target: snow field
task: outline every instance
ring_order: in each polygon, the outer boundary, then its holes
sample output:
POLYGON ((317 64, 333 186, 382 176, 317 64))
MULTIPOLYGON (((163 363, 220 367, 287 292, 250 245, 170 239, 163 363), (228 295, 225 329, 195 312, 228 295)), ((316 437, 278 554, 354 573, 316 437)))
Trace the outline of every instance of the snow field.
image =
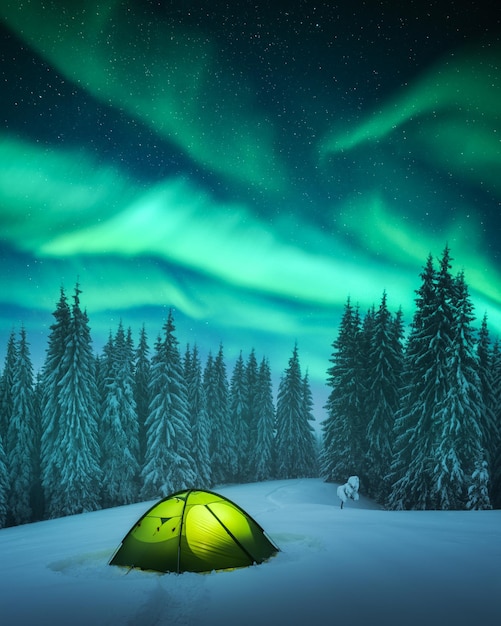
POLYGON ((341 511, 335 485, 314 478, 231 486, 215 489, 247 510, 263 527, 282 550, 276 557, 261 565, 229 572, 213 572, 209 574, 157 574, 108 566, 107 562, 127 531, 151 503, 143 503, 0 530, 0 621, 5 626, 28 624, 39 626, 79 625, 213 625, 230 622, 244 626, 255 624, 342 624, 352 626, 370 624, 401 625, 436 624, 498 626, 501 622, 501 511, 420 512, 391 512, 382 510, 362 496, 358 502, 349 501, 341 511))

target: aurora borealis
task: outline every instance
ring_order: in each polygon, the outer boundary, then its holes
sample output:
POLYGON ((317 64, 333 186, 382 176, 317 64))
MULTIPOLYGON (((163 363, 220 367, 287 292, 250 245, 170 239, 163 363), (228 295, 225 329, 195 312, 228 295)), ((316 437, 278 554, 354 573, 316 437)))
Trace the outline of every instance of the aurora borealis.
POLYGON ((322 386, 340 313, 348 295, 364 310, 379 302, 385 289, 392 311, 402 306, 406 323, 410 323, 419 274, 429 252, 437 257, 448 242, 456 270, 464 269, 479 319, 487 311, 491 333, 501 332, 501 263, 500 214, 501 188, 500 67, 501 55, 499 10, 490 2, 347 2, 182 2, 71 0, 3 1, 1 5, 0 196, 0 352, 12 328, 26 327, 33 354, 43 349, 61 283, 70 292, 78 278, 96 347, 100 347, 120 319, 136 333, 144 322, 152 343, 170 307, 174 307, 179 339, 214 351, 221 341, 230 359, 241 349, 268 356, 275 373, 281 373, 297 339, 301 362, 315 385, 322 386))

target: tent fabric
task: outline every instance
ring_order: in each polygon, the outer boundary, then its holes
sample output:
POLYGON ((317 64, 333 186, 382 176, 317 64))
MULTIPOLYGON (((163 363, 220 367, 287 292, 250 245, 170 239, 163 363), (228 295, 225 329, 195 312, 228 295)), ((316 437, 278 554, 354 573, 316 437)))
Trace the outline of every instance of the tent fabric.
POLYGON ((177 492, 159 501, 140 518, 124 538, 111 559, 110 564, 164 572, 201 572, 250 566, 255 563, 260 563, 280 551, 266 535, 261 526, 237 504, 214 492, 191 489, 177 492))

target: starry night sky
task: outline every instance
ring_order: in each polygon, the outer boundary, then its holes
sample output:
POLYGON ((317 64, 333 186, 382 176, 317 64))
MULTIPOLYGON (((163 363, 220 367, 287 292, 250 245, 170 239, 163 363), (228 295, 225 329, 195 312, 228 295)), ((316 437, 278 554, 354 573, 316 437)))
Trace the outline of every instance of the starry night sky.
POLYGON ((429 253, 438 258, 448 242, 455 272, 464 269, 479 319, 487 312, 492 335, 501 332, 501 165, 500 14, 495 2, 392 1, 294 2, 186 1, 2 0, 0 30, 0 357, 12 328, 26 327, 36 368, 41 364, 61 284, 70 296, 78 279, 97 351, 121 320, 137 334, 144 321, 152 346, 172 306, 181 345, 196 342, 202 353, 223 346, 229 360, 255 347, 257 357, 267 356, 277 376, 284 370, 297 340, 302 369, 308 368, 313 385, 323 389, 340 314, 348 296, 364 311, 380 302, 384 289, 393 312, 402 306, 406 325, 411 322, 419 275, 429 253))

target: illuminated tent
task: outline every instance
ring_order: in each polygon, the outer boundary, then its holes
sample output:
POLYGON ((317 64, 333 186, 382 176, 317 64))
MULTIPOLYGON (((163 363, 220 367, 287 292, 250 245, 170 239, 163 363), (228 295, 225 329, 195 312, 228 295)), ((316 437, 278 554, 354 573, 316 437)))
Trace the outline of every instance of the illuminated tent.
POLYGON ((226 498, 213 492, 197 490, 186 490, 177 492, 158 502, 141 517, 127 534, 111 559, 110 564, 164 572, 200 572, 249 566, 255 563, 260 563, 278 552, 278 548, 269 539, 259 524, 240 507, 226 498))

